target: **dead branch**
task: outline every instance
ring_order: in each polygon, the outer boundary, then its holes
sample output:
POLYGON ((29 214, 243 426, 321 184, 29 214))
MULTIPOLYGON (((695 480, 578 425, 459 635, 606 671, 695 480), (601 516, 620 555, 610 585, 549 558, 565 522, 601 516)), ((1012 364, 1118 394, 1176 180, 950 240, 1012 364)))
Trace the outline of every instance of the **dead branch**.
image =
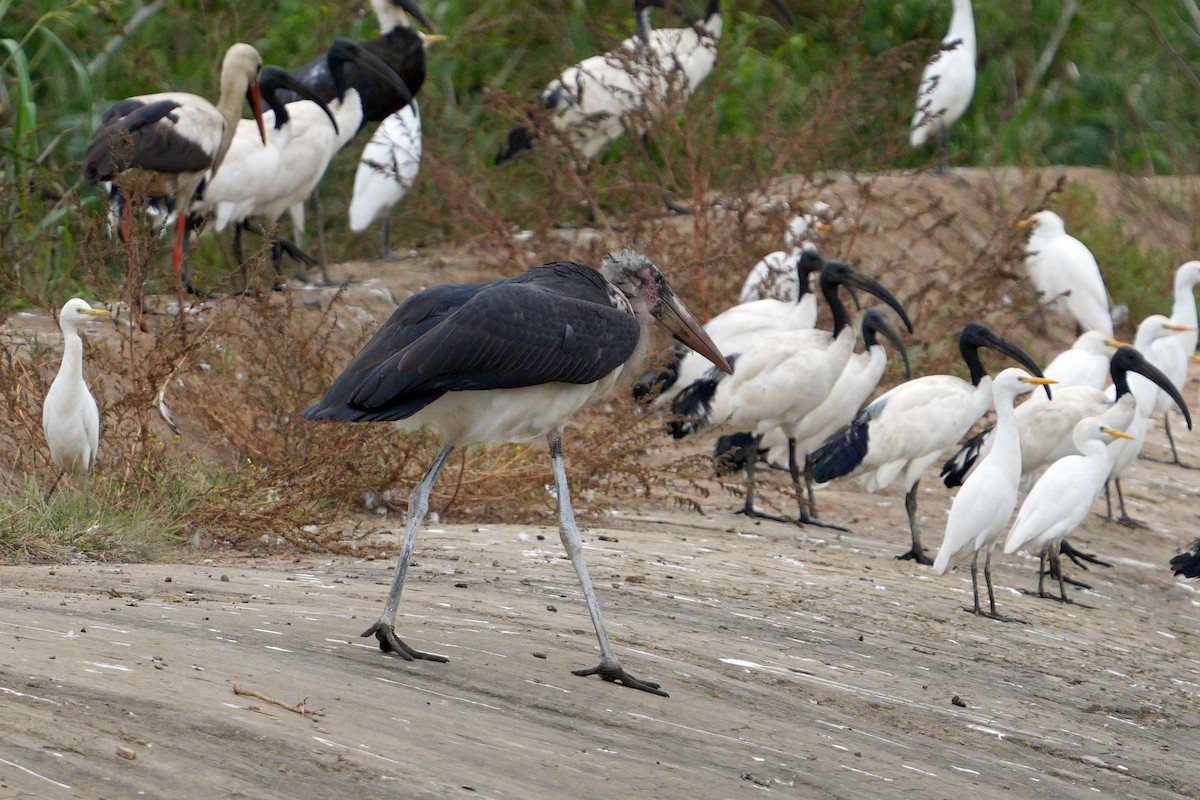
POLYGON ((247 689, 235 683, 232 688, 236 695, 253 697, 264 702, 307 717, 316 717, 325 715, 324 709, 309 709, 305 707, 307 698, 294 705, 289 705, 283 701, 268 696, 252 689, 247 689))

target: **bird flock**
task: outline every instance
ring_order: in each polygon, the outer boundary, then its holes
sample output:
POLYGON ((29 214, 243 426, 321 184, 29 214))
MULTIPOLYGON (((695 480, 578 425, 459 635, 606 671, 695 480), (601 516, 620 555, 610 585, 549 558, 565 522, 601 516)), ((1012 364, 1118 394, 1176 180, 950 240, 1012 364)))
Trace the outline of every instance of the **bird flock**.
MULTIPOLYGON (((545 439, 550 453, 562 541, 582 588, 598 641, 600 664, 576 672, 665 696, 658 683, 626 672, 607 633, 571 503, 562 446, 566 420, 627 382, 673 438, 713 441, 716 470, 745 473, 742 514, 802 525, 840 527, 817 513, 817 486, 859 475, 871 493, 902 485, 912 546, 898 557, 930 567, 936 576, 969 562, 976 615, 1008 621, 996 608, 991 559, 997 544, 1007 556, 1025 548, 1040 555, 1039 596, 1047 575, 1059 581, 1059 600, 1069 601, 1060 556, 1103 563, 1066 542, 1110 484, 1129 525, 1120 480, 1137 461, 1152 416, 1177 406, 1190 429, 1191 415, 1179 392, 1198 341, 1194 287, 1200 280, 1200 261, 1187 262, 1176 271, 1172 314, 1143 319, 1131 345, 1114 338, 1113 307, 1095 257, 1049 209, 1013 223, 1029 232, 1025 263, 1033 291, 1045 309, 1075 326, 1079 338, 1043 370, 1018 344, 978 321, 963 326, 957 343, 968 378, 946 374, 912 375, 903 336, 917 327, 885 282, 842 260, 824 257, 813 242, 837 223, 832 207, 816 203, 790 223, 783 247, 752 266, 736 303, 701 325, 648 255, 625 247, 604 256, 600 268, 559 260, 492 283, 433 286, 402 302, 303 417, 314 422, 387 422, 406 430, 436 428, 443 444, 410 496, 404 541, 382 614, 363 634, 403 659, 447 660, 405 644, 395 630, 397 610, 432 488, 454 449, 474 444, 545 439), (918 486, 936 466, 954 495, 936 560, 927 555, 917 514, 918 486), (756 478, 762 468, 787 471, 797 503, 795 516, 768 514, 755 506, 756 478), (639 375, 656 323, 677 340, 661 367, 639 375), (905 380, 874 397, 888 365, 889 348, 901 356, 905 380), (991 376, 984 350, 1017 363, 991 376), (981 552, 988 604, 981 604, 977 575, 981 552), (869 296, 882 302, 855 315, 845 297, 856 307, 869 296), (995 424, 964 440, 991 411, 995 424), (822 306, 830 327, 817 327, 822 306)), ((426 48, 443 38, 413 0, 371 0, 382 33, 368 42, 341 39, 294 73, 268 65, 250 44, 233 44, 224 56, 218 101, 182 92, 141 95, 117 102, 104 114, 82 162, 83 176, 106 187, 115 235, 132 236, 132 214, 146 208, 164 229, 174 223, 173 269, 190 291, 187 241, 206 219, 217 231, 233 224, 238 261, 244 230, 267 236, 278 274, 284 253, 323 271, 326 264, 274 229, 285 212, 302 228, 305 201, 315 192, 333 156, 370 123, 379 123, 362 153, 349 212, 354 231, 381 220, 381 259, 389 256, 388 215, 417 178, 422 146, 417 95, 424 81, 426 48), (244 97, 253 118, 240 120, 244 97), (413 30, 408 14, 430 31, 413 30)), ((723 25, 718 0, 695 21, 676 2, 634 0, 635 33, 612 50, 568 67, 547 85, 525 125, 513 131, 495 160, 502 164, 545 138, 569 149, 575 169, 585 169, 616 139, 627 134, 645 141, 653 122, 680 109, 713 69, 723 25), (678 15, 680 27, 655 28, 651 13, 678 15)), ((96 463, 101 415, 84 379, 80 326, 109 315, 74 298, 59 313, 65 355, 42 408, 50 459, 63 473, 86 474, 96 463)), ((950 29, 921 78, 910 132, 914 148, 936 139, 944 168, 948 128, 967 110, 975 83, 976 32, 969 0, 954 0, 950 29)), ((1170 563, 1179 575, 1200 577, 1200 541, 1170 563)), ((663 200, 672 212, 690 213, 664 185, 663 200)))

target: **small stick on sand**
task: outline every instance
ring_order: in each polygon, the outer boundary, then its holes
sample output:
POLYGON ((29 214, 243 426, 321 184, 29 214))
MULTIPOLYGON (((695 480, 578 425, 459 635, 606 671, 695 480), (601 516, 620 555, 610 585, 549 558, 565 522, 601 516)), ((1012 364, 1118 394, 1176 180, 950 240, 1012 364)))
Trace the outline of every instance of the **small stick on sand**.
POLYGON ((241 696, 249 696, 298 714, 314 717, 326 715, 324 709, 309 709, 305 707, 307 697, 298 704, 291 705, 263 694, 255 690, 245 688, 235 683, 232 688, 235 694, 241 696))

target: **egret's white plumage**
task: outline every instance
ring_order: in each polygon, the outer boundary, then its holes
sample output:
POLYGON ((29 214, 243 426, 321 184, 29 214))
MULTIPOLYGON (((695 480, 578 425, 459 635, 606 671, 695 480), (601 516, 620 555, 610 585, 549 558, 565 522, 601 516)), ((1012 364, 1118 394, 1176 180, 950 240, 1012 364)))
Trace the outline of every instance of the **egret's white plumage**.
POLYGON ((971 0, 953 0, 953 10, 948 32, 941 42, 943 47, 925 67, 918 90, 915 113, 911 125, 910 143, 914 147, 921 147, 932 137, 937 137, 943 150, 947 129, 964 115, 972 99, 976 76, 976 39, 971 0))
MULTIPOLYGON (((796 262, 805 249, 817 250, 815 244, 806 238, 813 230, 823 232, 831 230, 831 226, 819 217, 831 211, 827 203, 817 201, 813 206, 813 212, 795 216, 790 222, 784 236, 784 243, 786 250, 774 251, 763 257, 749 272, 740 292, 738 302, 745 303, 763 299, 794 301, 801 298, 796 262)), ((811 327, 815 322, 815 296, 813 296, 814 322, 802 327, 811 327)), ((806 292, 812 287, 805 286, 806 292)))
MULTIPOLYGON (((1052 562, 1057 562, 1057 549, 1061 540, 1077 528, 1086 516, 1092 504, 1103 488, 1110 468, 1109 449, 1104 445, 1107 438, 1127 439, 1129 434, 1110 427, 1097 417, 1088 417, 1076 424, 1072 436, 1078 455, 1067 456, 1053 463, 1036 483, 1022 504, 1016 520, 1005 541, 1004 554, 1013 554, 1024 547, 1040 553, 1049 548, 1048 555, 1052 562)), ((1061 599, 1067 600, 1059 568, 1061 599)), ((1044 595, 1039 577, 1039 595, 1044 595)))
POLYGON ((388 257, 388 216, 392 209, 415 183, 419 171, 422 152, 422 138, 421 119, 418 104, 415 98, 409 105, 382 121, 363 150, 355 175, 352 199, 348 210, 351 231, 362 232, 377 219, 382 218, 382 258, 388 257))
POLYGON ((1040 301, 1059 314, 1075 321, 1081 330, 1098 330, 1110 338, 1113 334, 1113 323, 1109 308, 1108 295, 1096 259, 1086 245, 1066 233, 1062 218, 1053 211, 1043 210, 1020 222, 1019 227, 1033 227, 1026 249, 1026 266, 1040 301))
MULTIPOLYGON (((1176 270, 1173 289, 1174 300, 1170 319, 1173 324, 1193 329, 1154 341, 1147 355, 1151 363, 1163 371, 1176 387, 1183 387, 1186 382, 1189 362, 1195 353, 1198 337, 1197 328, 1199 324, 1194 291, 1200 280, 1200 261, 1188 261, 1176 270)), ((1164 391, 1158 391, 1153 412, 1163 412, 1164 424, 1175 464, 1179 461, 1167 414, 1174 401, 1164 391)))
POLYGON ((984 572, 988 593, 990 612, 986 615, 998 619, 990 573, 990 559, 993 547, 1006 527, 1016 506, 1021 468, 1020 446, 1013 404, 1018 395, 1032 390, 1036 385, 1054 383, 1049 379, 1033 377, 1018 368, 1009 368, 1002 371, 992 383, 992 395, 997 421, 993 433, 993 447, 989 455, 980 462, 953 500, 942 544, 932 568, 934 575, 943 575, 950 567, 960 563, 970 554, 974 602, 973 613, 984 616, 979 603, 977 561, 980 550, 986 553, 984 572))
POLYGON ((45 398, 42 411, 43 427, 50 453, 51 460, 63 473, 86 474, 95 463, 99 441, 99 413, 97 404, 83 376, 83 347, 78 328, 81 324, 109 317, 111 313, 104 309, 93 309, 85 300, 74 298, 66 303, 60 311, 59 323, 63 338, 64 351, 59 370, 45 398))
MULTIPOLYGON (((1103 389, 1107 381, 1110 359, 1115 349, 1123 344, 1101 331, 1091 330, 1085 332, 1078 337, 1070 348, 1059 353, 1044 370, 1045 376, 1056 381, 1062 388, 1070 386, 1086 386, 1098 389, 1103 389)), ((1035 393, 1029 400, 1034 401, 1043 396, 1035 393)))

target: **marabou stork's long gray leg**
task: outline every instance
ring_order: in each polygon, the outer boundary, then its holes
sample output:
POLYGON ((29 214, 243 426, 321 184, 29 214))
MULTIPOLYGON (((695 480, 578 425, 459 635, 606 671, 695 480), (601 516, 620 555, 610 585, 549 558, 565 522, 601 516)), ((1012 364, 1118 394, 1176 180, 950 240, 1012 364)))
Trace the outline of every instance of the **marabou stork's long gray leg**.
MULTIPOLYGON (((689 215, 693 213, 693 209, 689 206, 681 204, 673 199, 670 192, 660 183, 660 188, 663 194, 664 205, 672 213, 682 215, 689 215)), ((641 139, 649 160, 653 165, 653 153, 650 145, 648 133, 643 133, 641 139)))
POLYGON ((911 549, 903 554, 895 557, 899 560, 914 560, 923 565, 930 566, 934 562, 925 553, 920 543, 920 532, 916 517, 917 495, 919 484, 919 479, 907 493, 905 499, 906 512, 909 520, 912 543, 911 549))
POLYGON ((742 514, 750 518, 767 519, 787 523, 792 521, 781 516, 771 515, 758 510, 754 506, 754 494, 756 479, 758 449, 761 443, 762 435, 758 435, 746 450, 746 478, 745 499, 743 508, 733 513, 742 514))
POLYGON ((658 683, 636 679, 627 673, 621 666, 606 632, 595 591, 587 570, 580 536, 576 523, 570 499, 568 483, 562 454, 561 427, 547 434, 558 499, 560 538, 572 562, 580 582, 601 650, 601 660, 599 665, 589 669, 573 670, 573 674, 580 676, 598 675, 605 680, 666 697, 667 693, 661 690, 658 683))
MULTIPOLYGON (((801 486, 799 465, 796 456, 796 441, 794 437, 788 437, 789 471, 792 477, 798 508, 798 521, 802 524, 848 532, 847 528, 819 521, 813 503, 811 481, 808 485, 808 501, 806 505, 804 491, 801 486)), ((806 476, 811 477, 806 465, 806 476)))
POLYGON ((410 494, 408 515, 404 542, 384 610, 379 620, 360 635, 364 637, 375 636, 382 652, 393 652, 408 661, 419 659, 447 663, 448 658, 440 655, 418 651, 410 647, 395 635, 394 626, 396 613, 410 560, 415 544, 416 534, 428 510, 428 502, 431 489, 453 449, 453 445, 445 444, 423 477, 410 494))

